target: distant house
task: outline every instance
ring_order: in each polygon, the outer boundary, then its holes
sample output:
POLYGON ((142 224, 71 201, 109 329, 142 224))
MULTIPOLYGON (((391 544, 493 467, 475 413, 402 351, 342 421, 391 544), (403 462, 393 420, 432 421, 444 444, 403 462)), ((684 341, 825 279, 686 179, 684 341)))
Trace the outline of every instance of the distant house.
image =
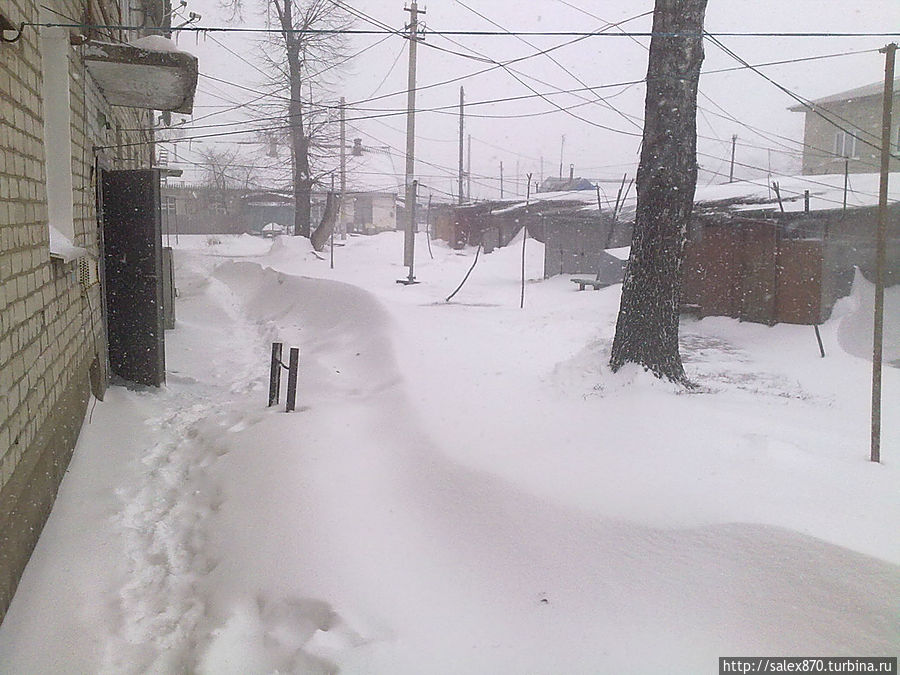
MULTIPOLYGON (((880 165, 880 151, 882 131, 882 115, 884 82, 879 82, 811 101, 809 105, 793 106, 788 110, 805 113, 804 143, 802 173, 806 175, 834 174, 843 172, 845 168, 851 173, 871 173, 877 171, 880 165)), ((891 135, 891 151, 895 156, 891 163, 891 171, 900 171, 900 159, 895 158, 900 154, 900 117, 895 113, 895 120, 891 135)), ((900 102, 900 78, 894 82, 894 111, 900 102)))
POLYGON ((347 231, 364 234, 373 234, 397 229, 398 221, 398 210, 397 201, 398 195, 394 192, 371 191, 346 193, 342 210, 343 223, 347 231))
POLYGON ((20 0, 0 3, 0 271, 0 616, 2 620, 53 504, 81 428, 90 394, 101 398, 111 378, 158 387, 165 378, 165 255, 161 240, 160 168, 154 168, 153 133, 156 110, 191 113, 197 78, 197 58, 182 52, 164 36, 169 15, 169 0, 144 0, 138 4, 113 0, 20 0), (67 28, 56 25, 62 20, 84 26, 67 28), (102 26, 111 23, 142 27, 137 29, 102 26))

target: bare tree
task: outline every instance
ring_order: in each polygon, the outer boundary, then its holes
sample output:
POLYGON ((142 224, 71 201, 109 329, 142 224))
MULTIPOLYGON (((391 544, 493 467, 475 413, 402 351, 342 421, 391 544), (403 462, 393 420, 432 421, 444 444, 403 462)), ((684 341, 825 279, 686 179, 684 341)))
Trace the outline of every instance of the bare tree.
MULTIPOLYGON (((260 114, 270 119, 277 118, 283 119, 283 134, 290 149, 291 165, 290 181, 295 203, 294 235, 310 236, 311 198, 313 187, 326 171, 321 168, 321 161, 334 156, 333 122, 336 115, 334 105, 325 104, 324 98, 330 83, 329 76, 344 59, 346 43, 339 31, 349 27, 348 15, 332 0, 255 0, 263 10, 268 26, 276 28, 277 32, 269 33, 261 45, 261 56, 268 79, 266 83, 278 103, 254 106, 257 111, 278 111, 273 115, 260 114)), ((245 0, 224 0, 224 5, 240 16, 245 0)), ((269 135, 278 144, 278 130, 269 135)))
POLYGON ((227 211, 229 201, 228 194, 232 191, 249 189, 252 179, 252 170, 248 164, 243 163, 237 150, 233 149, 218 150, 207 148, 199 151, 201 169, 203 173, 204 186, 208 190, 211 202, 220 204, 227 211))
POLYGON ((707 0, 656 0, 649 57, 642 151, 636 180, 637 206, 631 251, 623 285, 622 296, 610 361, 611 370, 616 371, 627 362, 638 363, 657 376, 687 385, 678 343, 680 292, 685 241, 693 204, 697 173, 696 150, 696 103, 699 74, 703 56, 702 40, 703 22, 707 0))

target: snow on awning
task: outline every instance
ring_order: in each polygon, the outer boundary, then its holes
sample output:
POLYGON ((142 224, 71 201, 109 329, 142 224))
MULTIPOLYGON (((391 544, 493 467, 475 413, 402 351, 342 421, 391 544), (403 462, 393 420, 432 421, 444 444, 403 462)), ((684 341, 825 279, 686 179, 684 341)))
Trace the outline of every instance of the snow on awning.
POLYGON ((79 258, 87 256, 92 257, 89 251, 81 247, 74 245, 70 239, 55 227, 51 225, 49 229, 50 239, 49 243, 50 253, 51 257, 59 259, 65 262, 70 262, 79 258))
POLYGON ((96 81, 111 105, 176 112, 186 114, 191 114, 198 75, 197 57, 177 49, 172 41, 160 36, 149 36, 128 44, 116 44, 89 40, 83 43, 83 59, 88 70, 96 81))

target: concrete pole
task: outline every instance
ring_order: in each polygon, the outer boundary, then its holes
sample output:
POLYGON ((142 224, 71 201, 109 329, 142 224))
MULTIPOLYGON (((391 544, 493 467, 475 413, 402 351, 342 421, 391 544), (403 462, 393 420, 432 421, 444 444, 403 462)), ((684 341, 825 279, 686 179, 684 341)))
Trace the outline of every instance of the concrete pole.
POLYGON ((464 88, 460 85, 459 96, 459 123, 458 156, 458 203, 461 207, 464 201, 464 88))
POLYGON ((340 103, 340 198, 338 220, 338 229, 341 240, 346 240, 345 204, 346 190, 346 139, 345 116, 345 98, 341 96, 340 103))
POLYGON ((404 265, 410 268, 410 279, 412 275, 415 241, 415 213, 414 202, 415 198, 413 182, 415 155, 415 118, 416 84, 417 28, 418 10, 417 3, 413 0, 410 7, 405 10, 410 12, 409 39, 409 59, 407 99, 407 130, 405 180, 405 201, 407 213, 407 220, 404 239, 404 265))

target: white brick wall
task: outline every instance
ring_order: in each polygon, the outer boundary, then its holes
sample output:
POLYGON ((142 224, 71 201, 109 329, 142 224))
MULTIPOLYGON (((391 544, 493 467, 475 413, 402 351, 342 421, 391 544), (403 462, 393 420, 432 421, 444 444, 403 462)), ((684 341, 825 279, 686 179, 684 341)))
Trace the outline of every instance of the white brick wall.
MULTIPOLYGON (((73 264, 50 260, 44 161, 39 38, 36 28, 26 28, 17 44, 0 44, 0 490, 6 485, 59 399, 73 384, 73 378, 85 375, 77 370, 99 352, 105 361, 101 315, 100 287, 96 284, 85 293, 78 283, 73 264)), ((113 144, 116 136, 100 126, 99 111, 113 124, 129 130, 150 123, 150 112, 109 107, 83 66, 76 46, 70 51, 70 85, 75 243, 99 256, 95 197, 97 173, 94 169, 94 147, 113 144)), ((38 21, 38 4, 43 3, 68 16, 84 16, 84 2, 41 0, 4 0, 4 9, 14 21, 38 21)), ((145 168, 150 166, 150 146, 138 146, 117 159, 115 150, 105 156, 110 168, 145 168)), ((139 134, 123 132, 123 143, 141 140, 139 134)), ((103 2, 114 7, 112 0, 103 2)))

